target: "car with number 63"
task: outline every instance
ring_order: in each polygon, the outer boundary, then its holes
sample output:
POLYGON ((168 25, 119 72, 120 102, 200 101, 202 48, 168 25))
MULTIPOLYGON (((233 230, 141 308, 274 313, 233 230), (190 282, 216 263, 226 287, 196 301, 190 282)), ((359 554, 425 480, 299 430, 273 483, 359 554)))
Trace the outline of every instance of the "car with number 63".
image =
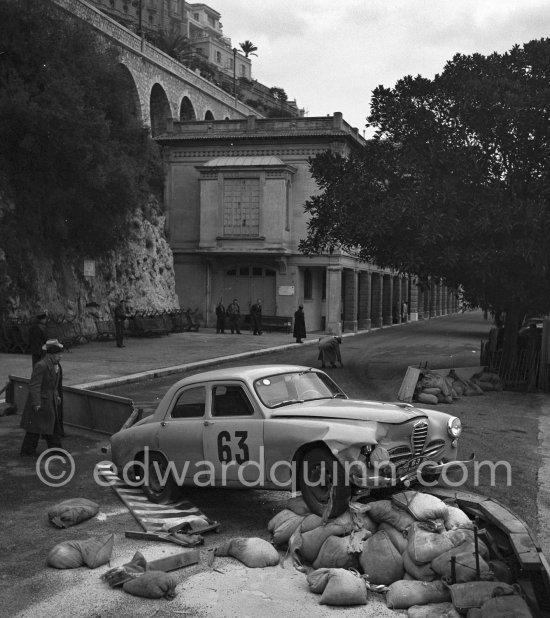
POLYGON ((419 481, 434 484, 444 469, 464 463, 457 460, 461 423, 458 418, 439 411, 422 409, 406 403, 389 403, 350 399, 326 372, 310 367, 290 365, 260 365, 219 369, 195 374, 179 380, 169 388, 153 414, 110 436, 110 452, 115 472, 142 486, 147 498, 158 503, 173 502, 182 486, 240 487, 300 491, 311 512, 336 516, 345 510, 352 495, 367 495, 374 489, 419 481))

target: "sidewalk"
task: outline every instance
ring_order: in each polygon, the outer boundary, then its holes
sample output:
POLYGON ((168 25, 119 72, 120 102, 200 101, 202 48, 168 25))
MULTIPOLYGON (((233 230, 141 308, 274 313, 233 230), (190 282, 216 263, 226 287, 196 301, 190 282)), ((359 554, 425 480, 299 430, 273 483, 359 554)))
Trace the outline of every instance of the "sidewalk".
MULTIPOLYGON (((117 348, 114 341, 91 342, 73 346, 62 355, 61 361, 63 368, 64 385, 92 388, 135 381, 182 372, 191 367, 211 365, 221 359, 245 358, 275 350, 280 350, 301 345, 295 343, 291 333, 271 332, 256 337, 249 331, 244 331, 240 334, 216 334, 215 329, 204 328, 197 332, 173 333, 167 336, 142 338, 125 337, 124 348, 117 348)), ((31 374, 31 356, 22 354, 0 354, 0 386, 7 382, 9 375, 29 378, 31 374)), ((316 344, 321 333, 312 333, 303 344, 308 345, 316 344)))

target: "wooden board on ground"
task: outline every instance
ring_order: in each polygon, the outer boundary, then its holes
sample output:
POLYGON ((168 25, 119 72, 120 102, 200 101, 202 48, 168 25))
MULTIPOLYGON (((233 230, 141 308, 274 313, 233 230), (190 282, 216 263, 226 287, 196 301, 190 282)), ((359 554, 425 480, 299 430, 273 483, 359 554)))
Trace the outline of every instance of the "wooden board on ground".
POLYGON ((411 404, 417 383, 421 373, 421 369, 414 367, 409 366, 406 373, 401 385, 397 398, 401 401, 411 404))
POLYGON ((148 570, 155 570, 167 572, 195 564, 199 563, 200 557, 200 551, 197 549, 189 549, 174 555, 161 558, 151 561, 147 561, 147 566, 148 570))
POLYGON ((150 502, 144 494, 140 487, 131 487, 127 484, 113 472, 108 464, 97 464, 97 471, 104 482, 108 483, 144 530, 151 532, 169 532, 174 531, 203 533, 219 529, 219 524, 205 515, 193 504, 189 501, 184 499, 168 504, 157 504, 150 502))

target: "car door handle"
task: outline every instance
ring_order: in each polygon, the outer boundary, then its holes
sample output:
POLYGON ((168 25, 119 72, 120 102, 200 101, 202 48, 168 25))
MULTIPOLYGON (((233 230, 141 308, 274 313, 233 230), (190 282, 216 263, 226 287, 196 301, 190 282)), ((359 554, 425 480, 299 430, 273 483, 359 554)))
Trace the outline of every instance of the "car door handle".
POLYGON ((206 420, 203 422, 204 426, 209 426, 214 424, 214 422, 212 421, 206 420))

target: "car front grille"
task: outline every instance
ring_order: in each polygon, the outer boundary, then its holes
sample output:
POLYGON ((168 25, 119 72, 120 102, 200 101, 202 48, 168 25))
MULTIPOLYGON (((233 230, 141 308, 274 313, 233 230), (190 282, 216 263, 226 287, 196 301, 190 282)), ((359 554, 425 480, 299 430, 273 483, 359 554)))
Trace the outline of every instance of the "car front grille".
POLYGON ((424 459, 432 460, 436 461, 439 454, 441 453, 445 446, 445 440, 441 439, 437 439, 426 444, 423 451, 413 452, 410 447, 404 445, 395 447, 389 450, 390 460, 391 464, 397 468, 405 464, 414 457, 420 456, 424 459))
POLYGON ((417 456, 421 454, 425 444, 427 438, 428 430, 428 423, 425 421, 420 421, 415 424, 412 434, 411 440, 414 456, 417 456))

